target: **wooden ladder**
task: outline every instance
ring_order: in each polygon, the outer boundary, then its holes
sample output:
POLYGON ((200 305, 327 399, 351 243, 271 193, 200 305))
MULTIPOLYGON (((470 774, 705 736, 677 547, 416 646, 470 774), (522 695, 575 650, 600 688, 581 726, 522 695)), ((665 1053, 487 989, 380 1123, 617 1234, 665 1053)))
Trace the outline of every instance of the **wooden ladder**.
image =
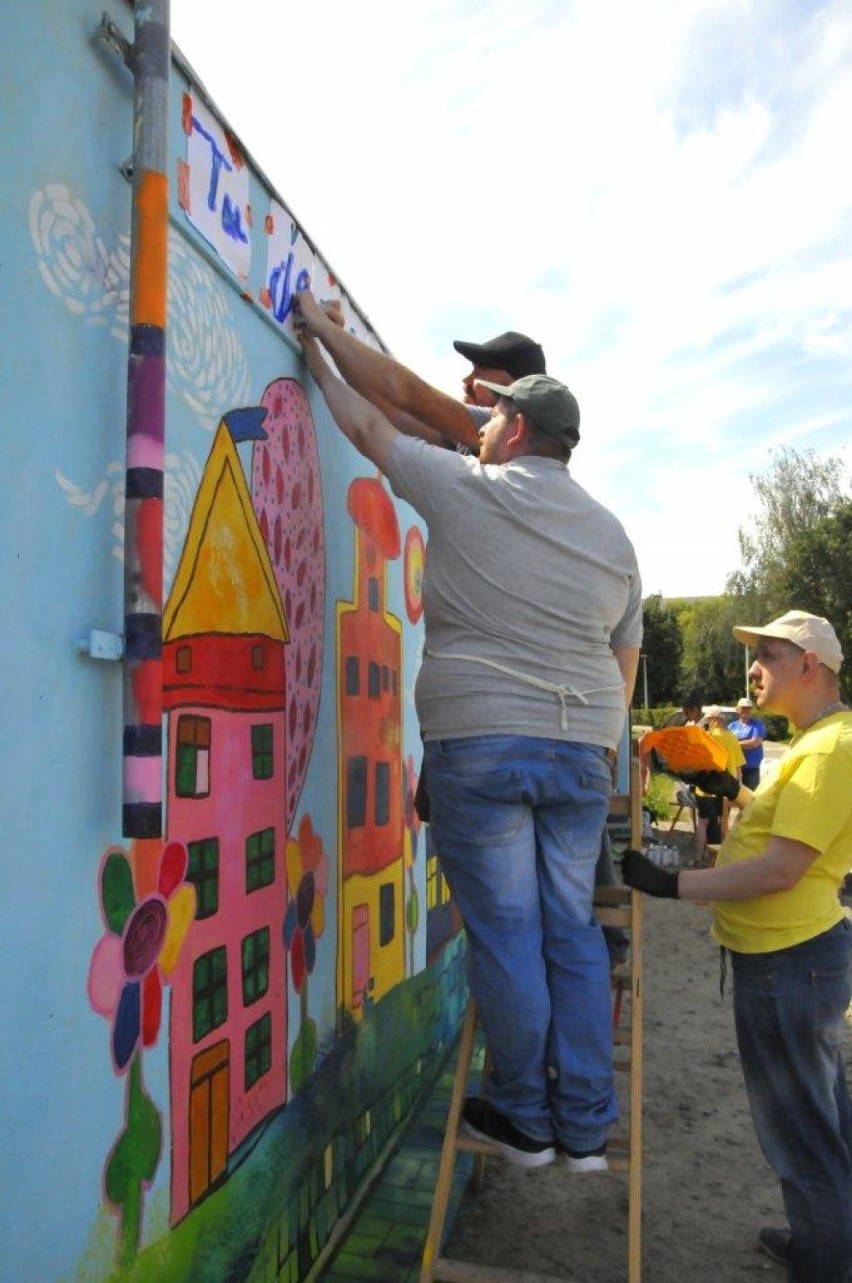
MULTIPOLYGON (((642 896, 620 885, 595 889, 595 914, 602 926, 618 926, 630 934, 630 962, 612 974, 614 1071, 630 1075, 626 1119, 608 1138, 609 1172, 627 1172, 628 1189, 628 1238, 627 1283, 641 1283, 641 1154, 642 1126, 642 896)), ((497 1154, 493 1146, 462 1133, 459 1129, 475 1047, 477 1026, 475 1003, 470 999, 460 1035, 457 1066, 428 1230, 425 1241, 419 1283, 565 1283, 551 1275, 476 1265, 440 1255, 456 1157, 461 1151, 475 1154, 472 1187, 481 1187, 486 1157, 497 1154)), ((638 761, 631 761, 630 793, 612 796, 609 817, 629 819, 632 846, 641 848, 642 816, 638 761)))

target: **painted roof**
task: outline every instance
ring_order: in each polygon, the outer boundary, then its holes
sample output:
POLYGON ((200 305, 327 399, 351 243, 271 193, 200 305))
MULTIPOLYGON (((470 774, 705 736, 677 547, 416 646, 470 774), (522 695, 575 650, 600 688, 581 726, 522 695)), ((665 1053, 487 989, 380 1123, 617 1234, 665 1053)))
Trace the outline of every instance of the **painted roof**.
POLYGON ((224 421, 219 424, 199 488, 181 557, 163 616, 163 639, 168 642, 178 637, 212 633, 240 634, 259 633, 288 643, 289 629, 269 556, 252 506, 251 497, 235 445, 224 421))

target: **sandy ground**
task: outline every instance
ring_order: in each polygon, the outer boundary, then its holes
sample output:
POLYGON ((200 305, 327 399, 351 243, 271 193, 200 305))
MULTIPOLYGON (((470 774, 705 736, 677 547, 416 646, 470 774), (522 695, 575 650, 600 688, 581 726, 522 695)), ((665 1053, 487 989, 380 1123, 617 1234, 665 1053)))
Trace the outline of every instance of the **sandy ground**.
MULTIPOLYGON (((686 904, 645 899, 645 1035, 642 1283, 737 1283, 763 1278, 783 1283, 786 1274, 755 1248, 759 1226, 784 1223, 778 1186, 758 1148, 752 1129, 736 1049, 729 987, 720 1001, 718 949, 708 935, 708 912, 686 904)), ((483 1190, 466 1195, 445 1252, 448 1256, 532 1273, 530 1283, 541 1275, 587 1283, 624 1283, 627 1263, 626 1174, 570 1176, 559 1163, 532 1173, 495 1159, 488 1162, 483 1190)), ((691 857, 691 833, 677 832, 676 838, 684 865, 691 857)), ((850 1030, 848 1062, 852 1062, 852 1034, 850 1030)))

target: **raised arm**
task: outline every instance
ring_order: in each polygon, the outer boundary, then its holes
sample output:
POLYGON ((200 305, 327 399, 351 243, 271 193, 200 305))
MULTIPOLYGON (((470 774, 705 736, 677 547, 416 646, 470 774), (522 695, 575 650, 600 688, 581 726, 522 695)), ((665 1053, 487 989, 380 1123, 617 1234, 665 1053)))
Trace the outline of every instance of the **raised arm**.
POLYGON ((384 472, 398 431, 382 412, 335 375, 326 362, 314 338, 303 329, 299 337, 307 367, 320 389, 331 413, 342 432, 360 452, 384 472))
POLYGON ((295 295, 295 309, 299 320, 327 349, 347 383, 381 411, 400 431, 435 442, 448 439, 476 449, 479 441, 478 432, 463 404, 433 387, 391 357, 370 347, 345 330, 320 307, 309 290, 295 295))

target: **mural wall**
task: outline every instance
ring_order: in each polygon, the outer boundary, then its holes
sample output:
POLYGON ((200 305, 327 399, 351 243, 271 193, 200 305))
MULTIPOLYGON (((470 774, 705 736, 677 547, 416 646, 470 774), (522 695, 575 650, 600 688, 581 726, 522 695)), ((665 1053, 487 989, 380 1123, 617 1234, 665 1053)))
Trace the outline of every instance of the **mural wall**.
MULTIPOLYGON (((0 207, 6 430, 3 609, 8 631, 3 670, 4 879, 2 1092, 7 1123, 0 1144, 3 1225, 0 1280, 94 1283, 110 1280, 304 1280, 436 1074, 457 1028, 465 997, 459 928, 431 845, 412 808, 421 751, 411 695, 419 656, 424 534, 415 515, 340 437, 302 365, 292 326, 292 293, 309 283, 320 298, 340 300, 350 330, 381 347, 363 314, 177 56, 171 73, 162 634, 164 832, 158 837, 122 838, 122 671, 114 641, 122 629, 129 290, 133 82, 125 65, 97 34, 104 3, 15 2, 6 18, 0 82, 9 130, 5 198, 0 207)), ((109 14, 132 41, 132 10, 115 0, 109 14)))

